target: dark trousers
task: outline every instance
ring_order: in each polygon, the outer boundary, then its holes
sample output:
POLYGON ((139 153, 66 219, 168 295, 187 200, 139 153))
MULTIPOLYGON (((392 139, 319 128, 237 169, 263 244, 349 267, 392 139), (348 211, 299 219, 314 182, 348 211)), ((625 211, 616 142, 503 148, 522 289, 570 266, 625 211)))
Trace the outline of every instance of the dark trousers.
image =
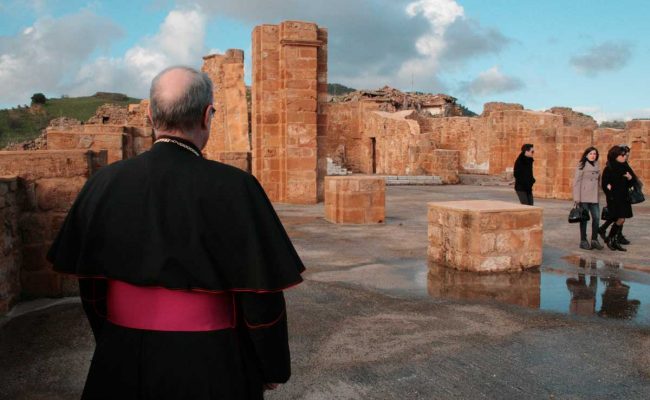
MULTIPOLYGON (((596 240, 598 235, 600 212, 599 203, 580 203, 581 207, 589 212, 591 217, 591 240, 596 240)), ((587 240, 587 235, 586 230, 588 221, 580 221, 580 234, 582 242, 587 240)))
POLYGON ((533 195, 532 192, 520 191, 517 190, 516 192, 521 204, 526 205, 534 205, 533 195))

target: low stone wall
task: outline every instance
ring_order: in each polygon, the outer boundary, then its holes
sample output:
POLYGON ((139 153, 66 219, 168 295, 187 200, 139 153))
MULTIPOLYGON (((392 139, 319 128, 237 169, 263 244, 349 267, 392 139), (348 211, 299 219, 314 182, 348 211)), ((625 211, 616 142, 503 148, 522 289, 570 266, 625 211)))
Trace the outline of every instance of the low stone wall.
POLYGON ((462 201, 429 203, 428 216, 429 225, 428 234, 428 258, 433 263, 460 270, 484 272, 518 271, 541 265, 542 259, 542 208, 498 201, 475 200, 477 201, 462 201))
POLYGON ((57 150, 80 149, 93 150, 97 151, 106 149, 109 163, 121 160, 125 158, 125 148, 128 141, 124 127, 120 127, 110 132, 95 132, 63 131, 52 130, 47 133, 47 144, 48 150, 57 150))
POLYGON ((60 128, 49 128, 47 134, 47 150, 56 150, 83 149, 97 151, 106 150, 109 163, 133 157, 151 148, 153 141, 153 131, 151 127, 145 126, 103 125, 95 125, 85 124, 60 128))
POLYGON ((22 263, 21 259, 22 255, 20 242, 20 238, 18 234, 18 221, 19 213, 17 201, 17 178, 15 177, 0 177, 0 225, 3 230, 0 236, 0 315, 6 313, 16 301, 20 293, 20 270, 22 263))
POLYGON ((364 176, 327 176, 325 180, 325 219, 333 223, 366 224, 383 223, 385 219, 385 181, 382 177, 364 176))
POLYGON ((76 293, 76 279, 64 277, 52 271, 51 266, 45 259, 46 254, 62 223, 69 209, 88 177, 99 168, 107 164, 107 151, 98 152, 79 150, 0 152, 0 171, 17 176, 17 208, 18 212, 17 229, 20 239, 20 250, 22 261, 20 265, 20 281, 23 295, 27 297, 58 296, 76 293))

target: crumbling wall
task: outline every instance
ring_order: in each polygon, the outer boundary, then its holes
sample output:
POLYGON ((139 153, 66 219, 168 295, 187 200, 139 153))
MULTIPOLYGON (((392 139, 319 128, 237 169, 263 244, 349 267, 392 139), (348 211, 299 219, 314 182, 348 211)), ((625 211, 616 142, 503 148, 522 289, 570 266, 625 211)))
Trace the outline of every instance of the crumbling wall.
POLYGON ((484 108, 481 117, 487 117, 492 112, 496 111, 517 110, 524 110, 523 105, 515 103, 495 102, 489 102, 484 104, 484 108))
POLYGON ((428 152, 422 165, 423 172, 427 175, 435 176, 439 176, 443 184, 456 184, 460 182, 458 172, 459 174, 460 151, 456 150, 451 150, 437 149, 430 152, 428 152))
POLYGON ((107 151, 109 163, 121 160, 130 156, 128 132, 127 128, 123 125, 91 125, 85 124, 70 127, 68 130, 62 130, 50 129, 47 133, 47 146, 48 150, 58 150, 81 149, 98 151, 103 150, 107 151))
POLYGON ((365 169, 372 172, 374 163, 374 173, 389 175, 416 175, 422 173, 421 162, 432 149, 429 139, 426 135, 422 135, 417 121, 409 118, 416 111, 409 110, 392 113, 380 111, 369 112, 364 120, 363 130, 366 137, 371 138, 371 144, 374 138, 374 161, 372 144, 362 158, 365 169))
POLYGON ((489 166, 490 154, 486 145, 490 140, 490 135, 486 128, 486 123, 485 119, 472 117, 452 117, 448 118, 421 118, 419 121, 422 132, 430 135, 437 148, 449 150, 459 150, 459 170, 464 173, 485 174, 489 173, 489 166))
POLYGON ((563 116, 564 125, 568 126, 581 127, 588 128, 592 130, 596 129, 598 126, 597 122, 590 116, 579 112, 577 112, 568 107, 553 107, 545 112, 547 112, 563 116))
POLYGON ((287 21, 277 25, 258 25, 253 32, 252 136, 253 149, 252 169, 272 201, 302 204, 314 203, 318 201, 319 170, 317 145, 319 107, 318 102, 326 97, 326 70, 324 71, 326 53, 321 48, 327 39, 326 31, 311 22, 287 21))
POLYGON ((490 133, 490 155, 489 168, 490 174, 500 174, 507 170, 512 170, 514 162, 521 150, 521 146, 526 143, 535 143, 536 151, 535 157, 539 157, 543 154, 548 154, 546 138, 549 136, 549 132, 554 131, 563 126, 563 116, 548 113, 525 110, 507 110, 505 111, 492 111, 487 118, 487 128, 490 133))
POLYGON ((16 227, 20 237, 20 257, 14 257, 14 269, 20 266, 20 282, 22 294, 28 297, 57 296, 76 293, 76 280, 54 272, 45 257, 69 209, 84 183, 93 172, 107 163, 106 151, 97 152, 82 150, 45 150, 43 151, 0 151, 0 171, 18 177, 17 191, 18 219, 16 227))
POLYGON ((220 156, 219 153, 228 152, 250 152, 248 112, 246 97, 246 88, 244 80, 244 50, 230 49, 224 54, 214 54, 203 57, 204 62, 201 70, 209 75, 213 83, 213 90, 215 113, 212 119, 210 139, 203 151, 207 158, 214 159, 229 160, 232 156, 220 156))
POLYGON ((107 103, 97 108, 94 115, 86 122, 89 124, 94 124, 122 125, 126 125, 128 120, 128 107, 120 105, 107 103))
POLYGON ((2 228, 2 233, 0 236, 0 315, 6 313, 16 301, 20 293, 20 271, 22 264, 22 256, 20 238, 18 232, 18 221, 19 213, 17 201, 17 178, 14 176, 4 176, 0 178, 0 225, 2 228))

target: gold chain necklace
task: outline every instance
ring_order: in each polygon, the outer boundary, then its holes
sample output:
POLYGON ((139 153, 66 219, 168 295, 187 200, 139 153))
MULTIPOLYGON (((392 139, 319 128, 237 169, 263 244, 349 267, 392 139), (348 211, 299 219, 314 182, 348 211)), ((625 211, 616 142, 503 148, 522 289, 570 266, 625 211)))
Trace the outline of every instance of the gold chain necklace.
POLYGON ((160 138, 155 141, 154 144, 159 143, 157 142, 173 143, 191 152, 197 156, 200 157, 200 155, 196 150, 189 146, 173 139, 167 138, 160 138))

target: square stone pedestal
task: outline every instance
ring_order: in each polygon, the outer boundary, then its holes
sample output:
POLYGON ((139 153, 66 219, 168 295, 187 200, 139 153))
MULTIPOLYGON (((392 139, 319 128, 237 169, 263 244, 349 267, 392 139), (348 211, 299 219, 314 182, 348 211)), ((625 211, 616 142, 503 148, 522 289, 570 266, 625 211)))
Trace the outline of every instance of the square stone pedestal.
POLYGON ((383 223, 385 218, 385 181, 383 177, 365 176, 326 176, 324 184, 325 219, 333 223, 366 224, 383 223))
POLYGON ((460 270, 480 272, 518 271, 538 266, 542 263, 542 249, 543 229, 542 208, 499 201, 476 200, 470 201, 436 202, 428 204, 428 261, 444 266, 460 270))

